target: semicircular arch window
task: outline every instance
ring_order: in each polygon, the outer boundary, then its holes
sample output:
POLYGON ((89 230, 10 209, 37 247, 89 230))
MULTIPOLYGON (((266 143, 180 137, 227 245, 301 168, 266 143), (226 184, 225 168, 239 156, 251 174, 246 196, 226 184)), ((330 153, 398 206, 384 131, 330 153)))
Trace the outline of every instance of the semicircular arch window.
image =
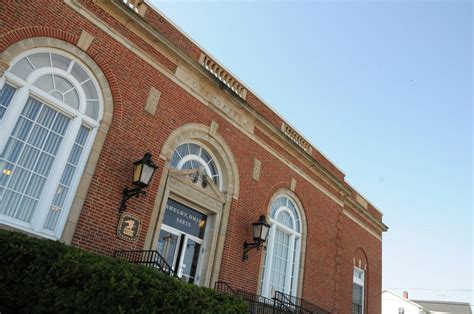
POLYGON ((51 52, 39 52, 28 55, 24 57, 14 64, 10 71, 18 77, 29 83, 62 102, 94 119, 98 119, 99 111, 99 104, 100 100, 97 85, 92 78, 87 72, 84 67, 72 59, 60 54, 51 52))
POLYGON ((0 134, 5 135, 0 137, 0 222, 43 236, 59 239, 61 235, 84 168, 102 116, 102 98, 97 80, 81 61, 63 51, 46 48, 37 48, 28 51, 14 59, 11 66, 0 79, 0 134))
POLYGON ((193 143, 184 143, 177 147, 172 156, 171 161, 171 167, 178 169, 203 169, 208 176, 213 180, 216 185, 220 187, 221 182, 220 177, 218 166, 215 160, 212 156, 203 146, 193 143))
POLYGON ((261 287, 262 295, 269 298, 274 298, 277 291, 294 296, 296 296, 298 281, 298 276, 301 253, 301 222, 299 210, 294 201, 289 197, 284 194, 273 199, 270 206, 270 222, 271 226, 267 242, 267 248, 265 254, 261 287))

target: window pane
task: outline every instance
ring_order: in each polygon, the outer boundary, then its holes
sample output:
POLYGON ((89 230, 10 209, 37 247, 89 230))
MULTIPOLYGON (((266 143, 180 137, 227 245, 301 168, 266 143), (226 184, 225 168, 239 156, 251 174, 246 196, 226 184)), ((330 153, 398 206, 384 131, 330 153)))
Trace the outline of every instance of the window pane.
POLYGON ((8 141, 6 146, 2 155, 5 160, 9 160, 11 162, 16 162, 18 159, 23 148, 23 143, 19 141, 12 138, 11 137, 8 141))
POLYGON ((22 59, 14 65, 10 71, 14 74, 25 80, 30 73, 33 72, 34 68, 32 66, 28 61, 26 58, 24 58, 22 59))
POLYGON ((187 144, 183 144, 178 147, 176 151, 177 151, 181 158, 189 154, 188 146, 187 144))
POLYGON ((31 222, 31 219, 33 215, 35 208, 38 202, 38 201, 29 197, 24 196, 18 208, 16 213, 15 218, 26 222, 31 222))
POLYGON ((28 56, 29 59, 36 69, 37 69, 45 67, 51 67, 49 53, 38 53, 28 56))
POLYGON ((38 123, 47 128, 49 128, 52 124, 56 115, 56 111, 46 106, 44 106, 40 114, 38 119, 38 123))
POLYGON ((363 287, 359 285, 355 284, 353 284, 353 303, 359 304, 362 305, 362 299, 363 287))
POLYGON ((37 161, 40 150, 34 148, 34 147, 26 145, 22 154, 21 153, 21 157, 18 162, 18 165, 29 170, 32 170, 35 165, 36 161, 37 161))
POLYGON ((48 130, 46 128, 42 127, 39 125, 35 125, 27 141, 27 143, 38 148, 42 148, 43 145, 46 138, 48 134, 48 130))
POLYGON ((79 97, 77 92, 76 89, 73 89, 68 92, 64 94, 64 102, 70 106, 75 109, 78 109, 79 107, 79 97))
POLYGON ((188 144, 189 152, 190 154, 197 155, 199 156, 200 152, 200 146, 199 146, 195 144, 190 143, 188 144))
POLYGON ((81 126, 72 149, 69 156, 68 161, 61 177, 60 183, 59 183, 53 200, 50 206, 44 226, 44 228, 53 231, 55 231, 65 205, 66 199, 76 170, 76 166, 80 159, 83 149, 83 145, 85 145, 90 130, 83 126, 81 126))
POLYGON ((53 66, 54 67, 67 71, 68 68, 71 61, 69 59, 59 55, 53 54, 51 54, 51 55, 53 66))
POLYGON ((96 89, 92 81, 90 80, 82 84, 83 89, 85 93, 86 99, 95 100, 99 99, 98 98, 98 94, 96 89))
POLYGON ((85 80, 89 79, 89 77, 85 71, 76 63, 75 63, 71 70, 70 74, 74 76, 79 82, 80 83, 84 82, 85 80))
POLYGON ((22 113, 23 116, 32 120, 35 120, 42 106, 42 104, 38 101, 32 98, 29 98, 22 113))
POLYGON ((85 103, 87 104, 86 111, 86 115, 94 119, 96 119, 98 118, 99 110, 99 101, 93 100, 89 100, 85 103))
POLYGON ((0 91, 0 120, 3 118, 4 114, 10 103, 13 97, 16 90, 15 88, 10 85, 6 84, 4 84, 4 85, 0 91))
POLYGON ((61 118, 64 124, 63 128, 67 128, 69 119, 61 114, 31 98, 29 98, 21 115, 17 122, 4 150, 0 156, 0 164, 2 168, 1 184, 4 188, 4 197, 0 199, 0 213, 27 222, 31 221, 44 188, 57 152, 62 141, 63 137, 55 133, 51 128, 56 118, 61 118), (15 139, 14 135, 26 141, 26 143, 15 139))
POLYGON ((48 74, 41 77, 35 81, 34 85, 47 93, 48 93, 52 90, 54 90, 54 86, 53 79, 51 74, 48 74))
POLYGON ((63 115, 58 115, 56 118, 52 127, 52 130, 57 133, 61 135, 64 135, 68 125, 70 119, 67 117, 63 115))
POLYGON ((72 89, 73 87, 73 86, 69 81, 62 77, 58 75, 53 75, 53 77, 55 84, 55 90, 57 90, 62 93, 64 93, 72 89))
MULTIPOLYGON (((274 292, 279 291, 286 293, 289 292, 285 290, 285 286, 289 276, 287 273, 288 260, 289 254, 289 241, 290 235, 287 234, 277 229, 275 232, 275 235, 273 251, 272 266, 270 272, 270 290, 274 292)), ((273 294, 270 295, 273 297, 273 294)))

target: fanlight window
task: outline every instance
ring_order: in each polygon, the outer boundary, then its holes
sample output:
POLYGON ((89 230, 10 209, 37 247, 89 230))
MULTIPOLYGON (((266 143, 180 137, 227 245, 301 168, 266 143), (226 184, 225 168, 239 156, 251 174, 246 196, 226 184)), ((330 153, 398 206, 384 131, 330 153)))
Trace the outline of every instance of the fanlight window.
POLYGON ((30 83, 69 106, 82 112, 92 118, 97 119, 99 112, 99 94, 93 80, 87 73, 82 66, 67 57, 57 54, 49 52, 41 52, 26 56, 17 62, 12 68, 10 72, 30 83), (81 102, 84 104, 80 109, 81 102))
POLYGON ((67 55, 55 50, 36 50, 18 59, 0 80, 0 148, 0 222, 44 236, 55 238, 60 237, 83 169, 102 114, 101 99, 95 79, 86 68, 67 55))
POLYGON ((270 219, 271 227, 267 243, 267 249, 265 255, 265 260, 262 279, 262 295, 271 298, 275 296, 275 292, 278 291, 295 296, 296 294, 298 279, 298 273, 301 251, 301 222, 298 208, 288 196, 280 196, 273 200, 270 207, 270 219))
POLYGON ((212 179, 217 186, 220 186, 220 178, 218 168, 216 163, 212 156, 201 146, 193 143, 186 143, 179 146, 175 151, 172 157, 171 162, 171 166, 178 169, 198 169, 200 168, 204 169, 207 175, 212 178, 212 179))

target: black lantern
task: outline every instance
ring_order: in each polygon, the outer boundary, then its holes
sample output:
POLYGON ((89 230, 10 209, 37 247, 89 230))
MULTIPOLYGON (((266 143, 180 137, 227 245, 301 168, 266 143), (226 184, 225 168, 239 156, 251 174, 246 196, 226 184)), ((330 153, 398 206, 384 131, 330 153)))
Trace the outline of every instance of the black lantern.
POLYGON ((122 199, 119 208, 119 212, 125 211, 126 207, 126 202, 131 198, 135 196, 139 197, 140 195, 145 196, 146 192, 142 189, 148 187, 155 172, 157 167, 152 160, 152 153, 145 153, 144 157, 140 160, 133 163, 134 167, 132 184, 137 187, 130 189, 126 186, 122 192, 122 199))
POLYGON ((262 245, 266 240, 269 230, 271 226, 266 222, 265 217, 264 215, 261 215, 258 221, 252 224, 253 240, 255 241, 252 243, 244 242, 244 251, 242 259, 244 261, 248 259, 248 252, 252 249, 256 248, 258 251, 262 245))
POLYGON ((151 158, 152 157, 151 153, 146 153, 142 159, 133 163, 134 165, 134 170, 133 179, 132 183, 137 186, 146 187, 148 186, 152 178, 157 167, 153 162, 151 158))

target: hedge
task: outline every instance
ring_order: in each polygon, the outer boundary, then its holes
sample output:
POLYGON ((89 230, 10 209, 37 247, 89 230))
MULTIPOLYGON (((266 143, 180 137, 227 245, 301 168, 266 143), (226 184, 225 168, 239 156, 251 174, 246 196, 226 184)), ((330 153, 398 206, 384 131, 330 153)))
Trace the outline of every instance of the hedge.
POLYGON ((248 313, 247 304, 228 295, 218 293, 210 289, 198 287, 168 276, 154 269, 117 260, 109 257, 99 256, 55 241, 33 238, 21 233, 0 230, 0 313, 161 313, 248 313))

